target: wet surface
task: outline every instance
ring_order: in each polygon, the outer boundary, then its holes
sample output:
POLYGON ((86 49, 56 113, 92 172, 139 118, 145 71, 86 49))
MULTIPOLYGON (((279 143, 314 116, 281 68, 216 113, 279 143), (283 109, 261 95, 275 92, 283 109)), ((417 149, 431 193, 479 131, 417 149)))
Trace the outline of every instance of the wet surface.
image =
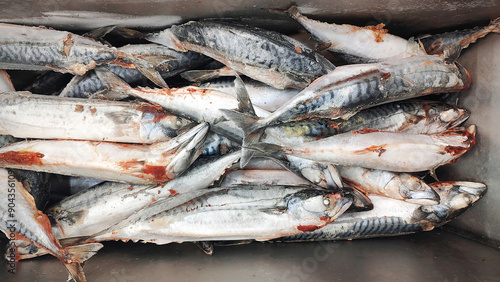
MULTIPOLYGON (((436 230, 407 236, 351 241, 292 243, 254 243, 247 245, 216 247, 213 256, 208 256, 194 245, 189 243, 158 246, 153 244, 109 242, 98 254, 89 260, 84 268, 88 281, 280 281, 468 281, 500 281, 500 250, 489 247, 443 230, 436 230)), ((4 263, 0 268, 0 280, 7 281, 65 281, 67 276, 64 267, 57 259, 47 256, 17 263, 17 274, 9 274, 4 263)))

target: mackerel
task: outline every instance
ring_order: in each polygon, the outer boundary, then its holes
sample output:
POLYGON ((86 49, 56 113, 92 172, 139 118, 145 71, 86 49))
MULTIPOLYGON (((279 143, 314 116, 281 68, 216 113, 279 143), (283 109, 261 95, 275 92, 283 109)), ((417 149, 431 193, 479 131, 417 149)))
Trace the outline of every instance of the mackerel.
POLYGON ((169 141, 149 145, 125 144, 106 142, 63 140, 39 140, 20 142, 0 148, 0 167, 16 168, 48 172, 67 175, 87 177, 138 184, 158 183, 170 181, 181 174, 200 154, 209 128, 209 124, 205 123, 199 125, 187 132, 169 141))
POLYGON ((145 35, 146 39, 152 42, 165 45, 173 49, 182 51, 189 50, 201 53, 222 63, 240 73, 279 89, 290 88, 303 89, 317 78, 331 71, 335 68, 329 61, 303 44, 289 37, 273 31, 269 31, 254 27, 216 22, 204 21, 192 21, 181 25, 175 25, 163 31, 145 35))
POLYGON ((95 100, 86 100, 53 96, 37 95, 25 92, 5 92, 0 94, 0 134, 8 134, 20 138, 59 139, 66 139, 148 144, 167 141, 178 135, 180 129, 191 123, 190 121, 168 113, 160 107, 145 103, 95 100))

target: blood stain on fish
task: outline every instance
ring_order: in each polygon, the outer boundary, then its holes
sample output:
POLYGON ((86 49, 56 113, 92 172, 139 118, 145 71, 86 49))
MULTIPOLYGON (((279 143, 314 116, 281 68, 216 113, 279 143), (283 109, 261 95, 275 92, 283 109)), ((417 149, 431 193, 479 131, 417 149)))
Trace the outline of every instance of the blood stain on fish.
POLYGON ((297 229, 303 232, 311 232, 316 230, 322 227, 314 225, 300 225, 296 227, 298 228, 297 229))
POLYGON ((75 112, 83 112, 84 108, 82 105, 76 105, 75 110, 75 112))
POLYGON ((19 165, 43 165, 41 159, 44 158, 44 154, 40 153, 32 152, 23 152, 9 151, 4 153, 0 153, 0 166, 19 165))

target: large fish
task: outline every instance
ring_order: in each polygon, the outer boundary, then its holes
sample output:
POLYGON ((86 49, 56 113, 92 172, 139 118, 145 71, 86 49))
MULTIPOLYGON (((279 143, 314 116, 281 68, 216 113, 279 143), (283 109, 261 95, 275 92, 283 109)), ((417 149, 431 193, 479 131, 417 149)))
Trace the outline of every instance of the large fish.
POLYGON ((317 78, 331 71, 335 68, 329 61, 303 44, 289 37, 273 31, 269 31, 254 27, 240 25, 206 21, 192 21, 182 25, 175 25, 158 33, 147 34, 145 38, 152 42, 165 45, 178 50, 189 50, 201 53, 221 62, 231 68, 254 79, 280 89, 287 88, 303 89, 317 78))
POLYGON ((282 153, 320 162, 349 166, 354 166, 399 172, 413 172, 431 170, 439 166, 450 163, 471 149, 475 143, 475 126, 471 125, 466 129, 457 129, 438 134, 425 135, 375 131, 371 130, 346 133, 318 140, 296 145, 286 145, 282 146, 268 143, 258 143, 249 147, 271 156, 275 155, 279 158, 282 153))
POLYGON ((180 129, 191 123, 190 121, 169 113, 160 107, 145 103, 108 101, 58 97, 54 96, 36 95, 24 92, 5 92, 0 94, 0 134, 8 134, 20 138, 57 139, 66 139, 148 144, 167 141, 178 135, 180 129))
POLYGON ((341 25, 322 22, 310 19, 300 14, 296 6, 292 6, 287 12, 290 16, 296 20, 310 33, 317 39, 328 47, 328 49, 340 57, 351 63, 368 63, 381 61, 394 58, 404 58, 413 56, 426 55, 426 53, 417 41, 407 40, 400 37, 389 34, 382 23, 376 26, 361 27, 345 24, 341 25))
MULTIPOLYGON (((181 176, 167 183, 159 185, 132 185, 120 183, 106 182, 65 199, 48 210, 47 214, 53 218, 55 222, 53 229, 55 236, 59 239, 90 236, 118 224, 134 213, 139 213, 148 205, 166 198, 173 197, 195 190, 206 188, 221 176, 227 168, 239 159, 240 153, 234 152, 220 157, 199 159, 181 176)), ((184 203, 181 200, 178 204, 184 203)))
POLYGON ((307 187, 285 186, 264 187, 243 185, 239 186, 208 189, 204 194, 185 203, 152 215, 144 209, 144 214, 128 221, 124 228, 118 226, 94 236, 89 241, 115 240, 152 242, 158 244, 165 244, 173 242, 219 240, 243 240, 248 239, 267 240, 279 237, 283 234, 296 234, 318 229, 333 221, 350 206, 353 199, 330 190, 320 190, 307 187))
POLYGON ((201 153, 202 149, 209 127, 208 123, 203 123, 169 141, 147 145, 89 141, 61 140, 39 140, 19 142, 0 148, 0 167, 17 168, 55 173, 67 175, 87 177, 138 184, 160 183, 169 181, 180 175, 201 153))
POLYGON ((34 243, 38 248, 42 248, 62 261, 70 274, 75 281, 86 281, 81 264, 83 261, 81 257, 84 254, 72 253, 62 247, 58 240, 56 240, 52 232, 49 219, 46 215, 36 208, 33 197, 26 191, 20 182, 16 180, 12 172, 5 169, 0 169, 0 200, 1 204, 0 211, 0 230, 11 240, 7 249, 7 257, 12 261, 19 260, 15 251, 16 247, 15 243, 19 240, 34 243))
POLYGON ((138 69, 148 78, 160 86, 166 87, 167 86, 161 77, 146 60, 131 55, 100 43, 92 39, 77 35, 69 32, 61 31, 40 27, 32 27, 9 24, 0 24, 0 31, 3 35, 0 39, 0 68, 7 69, 38 70, 54 70, 59 72, 76 74, 81 75, 101 64, 110 63, 133 67, 138 69))
POLYGON ((341 216, 334 222, 316 231, 278 239, 278 241, 294 242, 299 241, 340 240, 346 240, 387 236, 394 236, 412 233, 422 231, 429 231, 448 222, 461 214, 468 209, 482 197, 486 191, 486 186, 480 183, 456 181, 457 182, 439 182, 430 184, 431 187, 437 191, 441 198, 440 204, 434 205, 426 205, 422 206, 379 196, 372 196, 371 198, 374 204, 374 209, 370 211, 346 213, 341 216))

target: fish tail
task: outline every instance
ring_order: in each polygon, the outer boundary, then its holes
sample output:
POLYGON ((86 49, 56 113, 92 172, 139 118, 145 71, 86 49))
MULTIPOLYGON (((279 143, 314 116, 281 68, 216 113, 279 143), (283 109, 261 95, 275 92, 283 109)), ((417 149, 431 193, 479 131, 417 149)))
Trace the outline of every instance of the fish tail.
POLYGON ((291 17, 296 20, 302 16, 299 11, 297 6, 295 4, 288 9, 284 12, 286 13, 291 17))
POLYGON ((103 83, 107 85, 108 89, 104 91, 100 91, 93 95, 99 98, 117 100, 123 99, 131 96, 130 92, 131 88, 126 82, 106 68, 96 68, 95 72, 98 77, 103 83))
POLYGON ((490 23, 491 31, 491 32, 498 33, 500 33, 500 17, 499 17, 495 19, 490 23))
POLYGON ((251 145, 258 142, 264 131, 264 127, 268 124, 264 121, 259 119, 256 114, 244 84, 239 75, 235 74, 236 78, 234 82, 238 101, 238 110, 240 111, 221 109, 222 113, 230 120, 234 122, 238 127, 242 129, 245 135, 243 141, 242 154, 240 162, 240 167, 243 168, 250 160, 253 157, 254 151, 246 149, 251 145))
POLYGON ((85 282, 87 281, 84 273, 83 268, 81 264, 76 262, 72 262, 74 263, 63 263, 72 279, 77 282, 85 282))

